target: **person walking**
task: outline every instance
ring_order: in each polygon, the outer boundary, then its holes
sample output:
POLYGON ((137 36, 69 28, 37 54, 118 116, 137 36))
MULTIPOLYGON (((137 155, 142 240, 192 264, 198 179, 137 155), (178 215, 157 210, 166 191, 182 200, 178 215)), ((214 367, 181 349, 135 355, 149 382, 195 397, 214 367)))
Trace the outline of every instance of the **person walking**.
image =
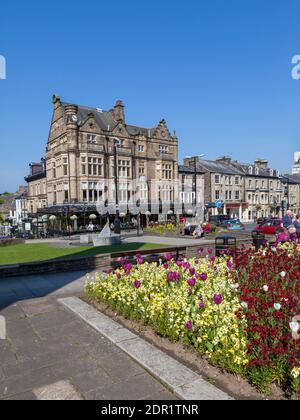
POLYGON ((291 210, 288 210, 283 218, 282 222, 285 229, 289 229, 293 224, 293 214, 291 210))

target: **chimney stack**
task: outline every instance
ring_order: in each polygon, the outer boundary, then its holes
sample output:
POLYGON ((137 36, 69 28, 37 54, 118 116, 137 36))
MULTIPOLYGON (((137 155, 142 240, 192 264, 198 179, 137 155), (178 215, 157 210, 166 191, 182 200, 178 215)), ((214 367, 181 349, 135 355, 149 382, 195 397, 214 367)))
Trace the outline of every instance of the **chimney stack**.
POLYGON ((121 122, 124 123, 125 121, 125 115, 123 102, 121 100, 117 100, 115 105, 114 108, 113 113, 114 117, 117 122, 121 122))

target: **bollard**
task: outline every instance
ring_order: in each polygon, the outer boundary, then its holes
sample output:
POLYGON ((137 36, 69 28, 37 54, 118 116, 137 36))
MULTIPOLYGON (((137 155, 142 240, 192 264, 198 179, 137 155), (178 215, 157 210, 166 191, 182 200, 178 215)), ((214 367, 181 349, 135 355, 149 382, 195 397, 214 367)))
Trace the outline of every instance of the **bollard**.
POLYGON ((222 255, 222 251, 230 250, 234 252, 236 251, 236 239, 235 237, 227 236, 220 236, 216 238, 215 243, 215 253, 217 257, 221 256, 222 255))

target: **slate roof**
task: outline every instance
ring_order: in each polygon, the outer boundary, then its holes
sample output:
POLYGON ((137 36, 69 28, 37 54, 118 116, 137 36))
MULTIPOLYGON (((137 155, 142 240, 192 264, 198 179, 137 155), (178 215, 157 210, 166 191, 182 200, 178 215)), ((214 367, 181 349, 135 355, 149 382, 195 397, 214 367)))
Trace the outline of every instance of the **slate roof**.
MULTIPOLYGON (((195 169, 191 166, 179 165, 178 170, 179 168, 179 173, 193 173, 193 174, 195 173, 195 169)), ((205 172, 199 168, 197 168, 197 174, 202 174, 205 172)))
POLYGON ((231 175, 241 175, 244 173, 231 165, 227 165, 217 161, 205 160, 200 159, 197 164, 199 168, 203 168, 205 172, 215 173, 219 173, 231 175))
MULTIPOLYGON (((101 129, 107 131, 113 131, 117 127, 119 123, 115 120, 111 112, 109 111, 100 110, 96 108, 87 107, 85 106, 78 105, 78 123, 84 123, 87 119, 89 114, 93 114, 95 120, 101 129)), ((137 136, 141 134, 148 136, 148 135, 152 136, 156 128, 150 128, 150 129, 133 125, 124 124, 127 130, 131 136, 137 136)), ((62 106, 71 105, 70 103, 62 102, 62 106)))

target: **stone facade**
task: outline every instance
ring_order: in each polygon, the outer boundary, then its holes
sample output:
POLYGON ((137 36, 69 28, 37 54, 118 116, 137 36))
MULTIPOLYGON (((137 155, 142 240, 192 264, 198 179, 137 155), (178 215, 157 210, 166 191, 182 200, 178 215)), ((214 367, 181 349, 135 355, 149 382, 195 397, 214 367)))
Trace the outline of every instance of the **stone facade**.
POLYGON ((45 208, 47 205, 47 185, 46 178, 45 163, 43 159, 41 163, 30 163, 30 173, 25 179, 28 183, 27 206, 27 215, 35 215, 38 209, 45 208))
POLYGON ((147 206, 149 201, 156 202, 160 199, 164 202, 173 202, 178 195, 177 184, 172 181, 178 179, 178 141, 175 135, 170 134, 166 123, 163 119, 155 128, 149 129, 128 125, 125 119, 124 105, 119 100, 113 109, 105 112, 99 109, 90 108, 62 102, 59 97, 53 96, 54 109, 45 157, 47 185, 47 202, 49 206, 67 203, 96 203, 109 205, 116 202, 115 175, 114 161, 117 161, 118 198, 120 209, 126 205, 134 205, 138 202, 147 206))

